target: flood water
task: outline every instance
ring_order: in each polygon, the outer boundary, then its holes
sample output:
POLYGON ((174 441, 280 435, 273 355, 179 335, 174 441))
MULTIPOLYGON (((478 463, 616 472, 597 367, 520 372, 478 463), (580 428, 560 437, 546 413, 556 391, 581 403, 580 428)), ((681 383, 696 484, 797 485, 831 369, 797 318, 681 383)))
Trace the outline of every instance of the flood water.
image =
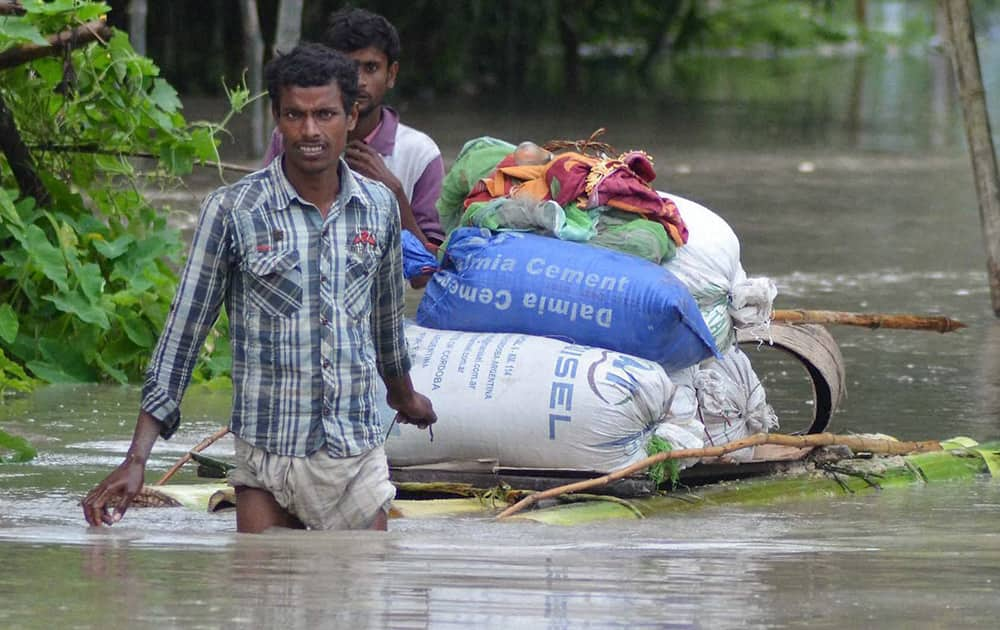
MULTIPOLYGON (((236 535, 233 513, 209 514, 180 508, 134 509, 113 529, 88 530, 77 506, 82 495, 119 462, 131 435, 139 393, 134 387, 60 385, 0 405, 0 425, 36 444, 40 456, 29 464, 0 466, 0 628, 200 627, 523 628, 993 627, 1000 613, 1000 482, 946 483, 863 496, 783 503, 765 507, 715 508, 646 520, 562 527, 476 518, 393 520, 388 533, 286 533, 253 537, 236 535)), ((848 395, 830 428, 840 432, 883 432, 910 440, 966 435, 981 441, 1000 438, 1000 322, 990 310, 982 235, 960 116, 944 61, 932 53, 903 51, 861 61, 854 58, 773 61, 719 60, 705 66, 703 80, 663 88, 666 96, 593 102, 578 98, 544 110, 532 104, 408 103, 404 119, 435 136, 450 161, 466 139, 483 135, 519 140, 579 139, 607 126, 606 140, 620 149, 645 148, 657 160, 657 187, 695 200, 723 215, 741 238, 743 265, 751 276, 769 276, 780 288, 775 307, 947 315, 969 325, 955 334, 831 327, 845 358, 848 395)), ((225 422, 229 395, 193 389, 184 404, 186 422, 173 440, 158 443, 149 466, 150 481, 160 476, 178 457, 225 422)), ((801 375, 764 352, 750 356, 786 429, 809 413, 801 375)), ((983 68, 996 67, 997 46, 983 49, 983 68)), ((233 444, 224 439, 206 453, 227 457, 233 444)), ((1000 108, 1000 85, 988 84, 992 106, 1000 108)), ((195 479, 185 470, 177 481, 195 479)))

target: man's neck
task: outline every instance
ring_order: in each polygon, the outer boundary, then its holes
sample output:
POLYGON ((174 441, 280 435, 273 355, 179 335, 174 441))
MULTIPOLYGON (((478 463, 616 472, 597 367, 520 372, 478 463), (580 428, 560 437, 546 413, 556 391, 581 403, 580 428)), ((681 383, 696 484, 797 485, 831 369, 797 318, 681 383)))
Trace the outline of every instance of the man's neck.
POLYGON ((364 117, 359 117, 354 129, 348 134, 348 140, 360 140, 364 141, 380 123, 384 106, 380 105, 364 117))
POLYGON ((302 199, 316 206, 324 218, 339 195, 341 184, 339 174, 339 169, 333 169, 317 174, 312 174, 290 171, 286 168, 285 174, 289 182, 302 199))

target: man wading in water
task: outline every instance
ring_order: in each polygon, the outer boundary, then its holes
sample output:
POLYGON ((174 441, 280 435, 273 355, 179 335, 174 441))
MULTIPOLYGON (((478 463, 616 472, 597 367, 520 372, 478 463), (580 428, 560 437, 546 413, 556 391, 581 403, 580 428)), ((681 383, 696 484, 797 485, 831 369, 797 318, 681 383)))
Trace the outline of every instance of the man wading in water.
POLYGON ((143 484, 146 460, 158 435, 169 438, 178 428, 180 403, 201 346, 224 304, 229 315, 233 354, 233 408, 230 426, 236 439, 237 466, 229 475, 237 495, 237 530, 258 533, 272 526, 321 529, 358 528, 384 529, 394 489, 389 481, 382 426, 375 401, 377 377, 387 384, 389 405, 397 411, 396 421, 426 427, 437 421, 430 400, 413 389, 403 325, 403 280, 397 199, 384 185, 354 173, 342 158, 348 135, 357 122, 358 70, 353 60, 318 44, 304 44, 268 63, 266 77, 273 115, 284 140, 284 153, 265 169, 210 194, 203 203, 191 249, 166 323, 147 371, 139 418, 126 459, 82 500, 84 515, 89 525, 110 525, 120 520, 143 484))

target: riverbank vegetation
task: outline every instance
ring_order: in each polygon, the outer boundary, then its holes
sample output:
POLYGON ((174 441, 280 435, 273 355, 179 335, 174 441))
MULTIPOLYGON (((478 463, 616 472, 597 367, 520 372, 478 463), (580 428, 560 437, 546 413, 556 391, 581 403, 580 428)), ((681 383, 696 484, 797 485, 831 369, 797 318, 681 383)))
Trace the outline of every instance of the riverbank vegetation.
MULTIPOLYGON (((19 14, 5 16, 0 35, 0 137, 5 158, 0 171, 0 390, 25 391, 37 380, 54 383, 106 381, 124 383, 137 381, 167 313, 183 251, 179 232, 168 226, 164 210, 152 206, 143 195, 145 188, 173 186, 198 163, 217 161, 218 124, 190 123, 182 116, 179 96, 150 59, 134 53, 126 33, 108 28, 100 19, 110 8, 106 3, 59 0, 55 2, 23 2, 19 14), (52 48, 52 37, 62 42, 52 48)), ((245 89, 229 93, 237 110, 249 99, 245 89)))

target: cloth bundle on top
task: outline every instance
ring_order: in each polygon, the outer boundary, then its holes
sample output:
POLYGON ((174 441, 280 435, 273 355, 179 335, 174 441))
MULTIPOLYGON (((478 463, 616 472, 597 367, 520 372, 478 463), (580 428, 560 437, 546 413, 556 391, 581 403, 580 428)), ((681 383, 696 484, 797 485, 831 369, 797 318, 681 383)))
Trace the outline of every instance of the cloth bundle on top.
POLYGON ((642 151, 625 152, 616 158, 600 158, 569 152, 555 156, 527 141, 517 147, 490 136, 467 141, 443 182, 442 191, 437 207, 446 232, 460 226, 476 226, 490 229, 531 231, 565 240, 584 242, 628 253, 659 263, 669 259, 686 239, 686 229, 673 203, 657 193, 650 185, 655 176, 651 158, 642 151))
POLYGON ((480 180, 490 175, 500 161, 515 151, 515 145, 499 139, 486 136, 470 139, 465 143, 442 181, 442 191, 436 204, 443 231, 447 234, 460 225, 462 216, 465 211, 465 199, 480 180))

